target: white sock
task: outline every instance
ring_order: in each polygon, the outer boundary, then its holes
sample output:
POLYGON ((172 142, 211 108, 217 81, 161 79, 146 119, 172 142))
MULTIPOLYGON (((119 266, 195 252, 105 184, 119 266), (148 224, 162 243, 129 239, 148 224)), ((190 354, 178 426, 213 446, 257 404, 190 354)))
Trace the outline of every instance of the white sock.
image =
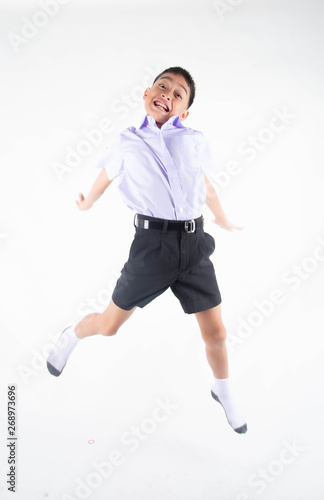
POLYGON ((241 414, 237 407, 233 396, 231 391, 230 382, 229 378, 223 379, 219 379, 214 376, 214 384, 212 388, 212 394, 215 399, 220 402, 223 407, 228 421, 231 427, 237 432, 242 433, 246 432, 247 428, 245 418, 241 414))
POLYGON ((74 326, 69 326, 64 330, 53 348, 48 355, 47 364, 48 369, 52 375, 56 376, 60 375, 70 355, 77 344, 81 339, 77 337, 75 333, 74 326))

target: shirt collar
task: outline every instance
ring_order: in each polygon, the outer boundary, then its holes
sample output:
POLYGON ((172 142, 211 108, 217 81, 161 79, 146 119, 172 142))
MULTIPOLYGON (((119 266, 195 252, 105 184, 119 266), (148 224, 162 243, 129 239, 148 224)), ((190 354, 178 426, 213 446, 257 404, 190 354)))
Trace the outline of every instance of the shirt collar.
POLYGON ((146 115, 140 123, 139 129, 146 127, 153 128, 160 130, 174 127, 175 128, 185 128, 180 119, 179 115, 174 115, 168 119, 168 121, 162 125, 161 129, 157 127, 156 122, 152 116, 148 115, 146 115))

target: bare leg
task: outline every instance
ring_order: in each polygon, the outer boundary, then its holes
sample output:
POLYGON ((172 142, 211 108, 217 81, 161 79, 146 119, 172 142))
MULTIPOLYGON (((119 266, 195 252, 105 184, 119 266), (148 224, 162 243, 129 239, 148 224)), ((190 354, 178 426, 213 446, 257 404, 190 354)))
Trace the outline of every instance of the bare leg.
POLYGON ((247 432, 247 426, 244 418, 236 406, 234 398, 231 392, 230 383, 228 376, 228 359, 226 345, 226 330, 223 324, 221 316, 221 307, 220 305, 210 309, 196 314, 197 321, 200 327, 202 337, 205 343, 207 359, 214 375, 214 384, 212 388, 212 395, 214 399, 220 403, 223 407, 228 421, 231 426, 236 432, 241 434, 247 432))
POLYGON ((121 325, 129 318, 136 308, 129 311, 124 310, 120 308, 111 300, 106 310, 102 313, 96 313, 90 314, 83 318, 73 329, 72 325, 64 330, 61 335, 56 344, 48 355, 47 366, 50 373, 55 376, 59 376, 62 372, 67 361, 74 348, 81 339, 93 335, 100 334, 108 336, 116 334, 121 325))
POLYGON ((136 307, 128 311, 120 308, 111 300, 106 310, 102 313, 93 313, 86 316, 75 326, 75 333, 78 338, 82 338, 98 334, 109 336, 116 334, 121 325, 132 315, 136 308, 136 307))
POLYGON ((221 304, 215 307, 195 314, 200 328, 202 337, 205 343, 207 360, 215 377, 222 379, 228 377, 228 361, 226 345, 225 343, 226 339, 226 330, 221 317, 221 304))

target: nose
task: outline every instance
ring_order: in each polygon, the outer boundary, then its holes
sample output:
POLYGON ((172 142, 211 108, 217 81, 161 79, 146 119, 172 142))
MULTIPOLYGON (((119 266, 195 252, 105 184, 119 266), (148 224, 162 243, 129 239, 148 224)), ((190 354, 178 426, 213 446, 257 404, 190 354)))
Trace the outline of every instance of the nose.
POLYGON ((160 95, 168 100, 170 100, 170 96, 169 98, 166 94, 165 95, 164 93, 160 95))

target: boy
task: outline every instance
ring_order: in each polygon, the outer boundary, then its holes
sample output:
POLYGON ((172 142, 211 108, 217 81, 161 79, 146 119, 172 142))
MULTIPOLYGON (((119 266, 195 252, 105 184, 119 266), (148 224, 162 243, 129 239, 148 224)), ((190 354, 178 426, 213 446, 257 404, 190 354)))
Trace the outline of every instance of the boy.
POLYGON ((128 260, 125 264, 112 295, 111 301, 104 313, 93 313, 88 315, 77 324, 64 330, 56 346, 49 355, 47 365, 51 375, 59 376, 76 344, 84 337, 97 334, 109 336, 116 334, 121 325, 130 317, 137 307, 143 307, 170 287, 180 302, 185 312, 196 316, 206 348, 206 355, 214 376, 211 394, 223 406, 228 422, 237 433, 244 433, 248 430, 245 420, 237 409, 231 393, 228 375, 228 362, 225 342, 226 332, 221 316, 221 298, 216 279, 213 265, 209 258, 215 248, 215 242, 212 236, 204 232, 202 210, 205 201, 215 217, 215 223, 226 230, 243 229, 229 222, 222 209, 215 191, 204 173, 213 166, 208 144, 202 133, 186 127, 182 123, 188 115, 195 96, 195 84, 190 74, 181 67, 172 67, 165 70, 156 77, 151 88, 146 89, 143 96, 146 115, 139 128, 130 127, 122 132, 114 146, 108 149, 97 167, 102 169, 87 197, 80 193, 77 205, 80 210, 88 210, 104 192, 115 178, 120 179, 119 189, 126 204, 136 212, 134 223, 136 229, 128 260))

